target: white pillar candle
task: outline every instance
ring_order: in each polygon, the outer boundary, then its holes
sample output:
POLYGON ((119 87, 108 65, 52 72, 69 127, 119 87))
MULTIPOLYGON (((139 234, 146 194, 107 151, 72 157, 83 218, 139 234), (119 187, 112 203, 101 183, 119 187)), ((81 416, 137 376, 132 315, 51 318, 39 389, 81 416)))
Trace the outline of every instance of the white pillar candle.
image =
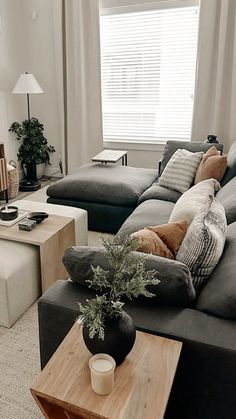
POLYGON ((92 357, 89 361, 89 365, 91 374, 91 384, 93 391, 99 394, 108 394, 112 391, 114 383, 114 372, 116 364, 114 359, 110 356, 106 354, 97 354, 92 357))

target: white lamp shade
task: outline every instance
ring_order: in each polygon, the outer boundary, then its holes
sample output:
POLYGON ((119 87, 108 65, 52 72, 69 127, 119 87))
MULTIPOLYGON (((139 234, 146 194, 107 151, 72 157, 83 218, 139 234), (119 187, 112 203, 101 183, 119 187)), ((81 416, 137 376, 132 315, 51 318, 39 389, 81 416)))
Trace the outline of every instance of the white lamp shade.
POLYGON ((29 94, 39 93, 43 93, 43 91, 41 87, 37 81, 32 73, 25 73, 20 75, 19 79, 18 79, 14 88, 12 91, 13 94, 24 94, 31 93, 29 94))

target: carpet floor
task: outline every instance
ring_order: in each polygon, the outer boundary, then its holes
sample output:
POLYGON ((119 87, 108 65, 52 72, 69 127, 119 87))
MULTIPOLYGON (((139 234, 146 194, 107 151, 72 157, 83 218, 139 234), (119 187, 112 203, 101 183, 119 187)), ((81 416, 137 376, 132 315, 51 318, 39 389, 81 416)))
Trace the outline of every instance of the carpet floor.
MULTIPOLYGON (((30 388, 35 379, 40 374, 40 367, 38 333, 37 304, 35 303, 15 324, 10 330, 0 326, 0 419, 43 419, 44 417, 40 411, 30 392, 30 388)), ((45 187, 31 194, 23 194, 17 199, 29 199, 33 201, 46 202, 46 193, 47 185, 45 187)), ((100 233, 89 231, 88 238, 89 245, 96 246, 101 245, 101 237, 105 235, 100 233)))
POLYGON ((0 419, 40 419, 44 417, 40 412, 30 393, 30 388, 34 380, 38 375, 40 371, 39 355, 38 336, 37 306, 35 303, 15 324, 10 330, 0 326, 0 419))
MULTIPOLYGON (((30 392, 30 387, 40 372, 39 348, 38 335, 37 302, 12 326, 11 330, 0 326, 0 419, 42 419, 44 418, 39 409, 30 392)), ((89 244, 95 246, 100 245, 102 234, 94 232, 89 232, 89 244)))

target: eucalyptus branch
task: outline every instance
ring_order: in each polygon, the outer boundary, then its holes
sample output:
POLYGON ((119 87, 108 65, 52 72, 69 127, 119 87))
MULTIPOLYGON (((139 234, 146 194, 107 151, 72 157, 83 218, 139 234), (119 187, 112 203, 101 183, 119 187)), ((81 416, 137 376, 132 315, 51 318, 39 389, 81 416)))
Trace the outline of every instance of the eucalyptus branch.
POLYGON ((90 300, 86 300, 86 305, 79 304, 81 314, 80 319, 89 330, 89 335, 91 339, 97 334, 100 339, 104 339, 104 321, 106 317, 117 317, 121 316, 124 303, 120 299, 125 296, 130 300, 139 296, 151 297, 156 296, 145 288, 150 285, 157 285, 161 282, 156 278, 156 270, 146 270, 146 257, 133 252, 138 249, 139 245, 138 241, 127 237, 123 239, 116 237, 113 241, 109 239, 103 239, 103 243, 106 251, 106 256, 110 265, 110 270, 106 271, 99 266, 95 267, 91 266, 93 273, 93 278, 87 281, 90 287, 100 292, 104 292, 103 295, 97 296, 90 300))

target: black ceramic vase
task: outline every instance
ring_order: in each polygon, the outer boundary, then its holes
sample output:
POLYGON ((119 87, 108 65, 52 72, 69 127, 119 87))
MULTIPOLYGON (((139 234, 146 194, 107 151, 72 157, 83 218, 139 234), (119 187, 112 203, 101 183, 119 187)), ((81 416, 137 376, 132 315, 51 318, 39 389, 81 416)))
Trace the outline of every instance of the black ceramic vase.
POLYGON ((136 330, 132 319, 124 310, 119 318, 109 318, 105 319, 105 335, 104 340, 99 339, 96 335, 92 340, 89 336, 88 330, 86 326, 83 326, 83 335, 84 341, 88 349, 93 355, 99 353, 104 353, 108 354, 114 358, 117 365, 121 364, 127 355, 131 350, 134 344, 136 336, 136 330))

